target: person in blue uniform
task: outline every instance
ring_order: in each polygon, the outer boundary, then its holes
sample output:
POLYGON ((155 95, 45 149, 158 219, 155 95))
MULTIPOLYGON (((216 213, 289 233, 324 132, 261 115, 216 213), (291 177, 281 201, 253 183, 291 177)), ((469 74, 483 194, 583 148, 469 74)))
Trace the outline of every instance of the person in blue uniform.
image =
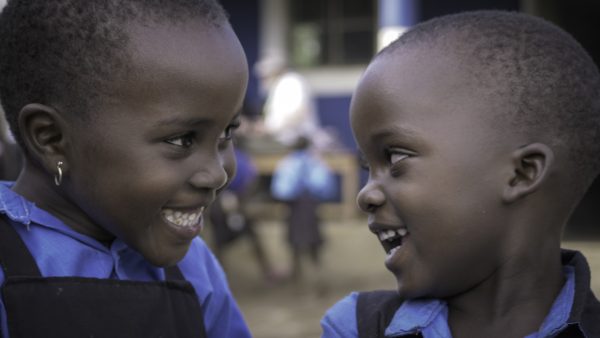
POLYGON ((237 125, 248 76, 244 52, 220 5, 215 0, 60 0, 54 1, 10 0, 0 16, 0 98, 14 136, 26 156, 18 180, 0 184, 0 281, 1 285, 0 319, 1 337, 251 337, 248 329, 229 289, 223 271, 200 237, 205 210, 236 173, 231 136, 237 125))
MULTIPOLYGON (((320 281, 316 284, 322 284, 322 270, 321 253, 325 240, 321 230, 322 225, 318 213, 318 207, 322 202, 334 197, 336 190, 336 184, 334 174, 315 147, 311 143, 307 136, 302 136, 297 139, 292 151, 281 159, 274 170, 270 188, 272 196, 277 200, 285 202, 290 209, 286 217, 287 229, 287 241, 291 250, 291 277, 298 282, 303 278, 302 268, 303 264, 303 258, 309 258, 309 262, 314 274, 320 281)), ((317 285, 317 289, 324 289, 324 285, 317 285)))
POLYGON ((360 208, 368 214, 368 225, 386 252, 385 265, 397 280, 396 290, 353 293, 334 305, 322 319, 323 337, 423 337, 427 338, 500 337, 600 337, 600 304, 590 288, 590 270, 582 253, 561 249, 562 232, 573 210, 600 170, 600 73, 591 58, 574 39, 555 25, 526 14, 498 11, 473 11, 441 17, 416 25, 374 58, 362 77, 352 99, 350 121, 369 175, 357 198, 360 208))

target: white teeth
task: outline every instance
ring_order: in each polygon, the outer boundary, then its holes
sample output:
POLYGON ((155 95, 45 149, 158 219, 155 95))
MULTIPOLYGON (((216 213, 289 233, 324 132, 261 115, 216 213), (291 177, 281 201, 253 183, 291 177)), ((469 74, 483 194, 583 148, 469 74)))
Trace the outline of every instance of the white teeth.
POLYGON ((378 234, 380 241, 390 240, 395 238, 398 237, 403 237, 407 235, 409 231, 405 228, 400 228, 402 229, 392 230, 393 229, 379 231, 378 234))
POLYGON ((162 212, 163 216, 171 223, 178 226, 185 227, 190 227, 196 225, 199 221, 204 211, 204 207, 202 207, 194 212, 187 212, 175 211, 171 209, 163 209, 162 212))

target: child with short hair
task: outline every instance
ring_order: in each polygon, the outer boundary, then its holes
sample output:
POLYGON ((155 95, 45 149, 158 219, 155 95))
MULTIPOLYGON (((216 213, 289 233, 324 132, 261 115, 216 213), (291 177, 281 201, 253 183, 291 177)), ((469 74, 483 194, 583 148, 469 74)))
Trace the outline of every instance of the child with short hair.
POLYGON ((227 285, 223 271, 198 235, 203 227, 203 212, 235 173, 231 135, 237 125, 248 76, 244 53, 222 7, 215 0, 59 0, 53 1, 9 0, 0 17, 0 97, 13 133, 25 154, 24 167, 16 182, 0 184, 0 248, 2 295, 0 322, 2 337, 247 337, 251 336, 227 285))
POLYGON ((353 293, 333 306, 322 319, 323 337, 596 337, 600 337, 600 304, 590 289, 590 272, 584 257, 578 252, 561 250, 561 238, 567 219, 600 169, 600 75, 591 58, 571 36, 544 20, 523 14, 499 11, 478 11, 444 16, 417 25, 376 56, 361 79, 351 104, 351 126, 369 172, 368 181, 358 195, 358 204, 368 215, 368 227, 378 238, 387 253, 385 264, 397 279, 397 292, 353 293))

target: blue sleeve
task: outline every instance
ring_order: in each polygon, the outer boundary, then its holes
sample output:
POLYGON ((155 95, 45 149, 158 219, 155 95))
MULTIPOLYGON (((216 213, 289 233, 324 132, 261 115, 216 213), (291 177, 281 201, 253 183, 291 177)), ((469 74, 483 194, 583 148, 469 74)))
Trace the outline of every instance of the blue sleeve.
POLYGON ((204 242, 198 238, 194 242, 185 258, 179 264, 180 269, 188 281, 193 284, 202 305, 205 327, 209 338, 223 338, 227 337, 244 338, 250 338, 251 334, 244 320, 240 310, 231 293, 223 271, 213 254, 209 250, 204 242))
POLYGON ((321 321, 322 333, 322 338, 357 338, 358 336, 356 316, 356 307, 358 295, 358 292, 353 292, 338 302, 326 312, 321 321))

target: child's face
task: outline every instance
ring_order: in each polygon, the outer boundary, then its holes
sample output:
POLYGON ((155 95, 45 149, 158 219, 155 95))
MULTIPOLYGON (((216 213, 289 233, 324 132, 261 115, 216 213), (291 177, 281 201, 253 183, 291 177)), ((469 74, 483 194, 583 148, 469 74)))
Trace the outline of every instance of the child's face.
POLYGON ((137 74, 115 84, 116 92, 92 112, 93 121, 87 125, 74 124, 66 184, 66 188, 74 205, 67 217, 86 220, 80 226, 90 233, 105 230, 121 238, 155 265, 168 265, 179 261, 186 253, 192 240, 199 234, 203 223, 203 211, 213 200, 217 191, 235 174, 232 143, 226 139, 241 107, 247 80, 247 68, 244 54, 236 37, 229 27, 211 28, 195 21, 178 25, 130 26, 132 62, 137 74))
POLYGON ((512 146, 488 125, 483 115, 491 109, 460 71, 458 64, 450 57, 414 49, 401 55, 384 55, 375 60, 368 68, 353 98, 351 109, 351 124, 357 141, 369 168, 369 180, 358 196, 359 206, 369 214, 369 227, 380 239, 388 254, 384 264, 397 277, 399 293, 404 297, 411 298, 427 296, 448 297, 468 290, 490 277, 501 264, 503 247, 506 243, 503 227, 505 222, 500 189, 510 176, 508 150, 512 146), (391 229, 396 234, 405 234, 401 240, 386 241, 391 229))

